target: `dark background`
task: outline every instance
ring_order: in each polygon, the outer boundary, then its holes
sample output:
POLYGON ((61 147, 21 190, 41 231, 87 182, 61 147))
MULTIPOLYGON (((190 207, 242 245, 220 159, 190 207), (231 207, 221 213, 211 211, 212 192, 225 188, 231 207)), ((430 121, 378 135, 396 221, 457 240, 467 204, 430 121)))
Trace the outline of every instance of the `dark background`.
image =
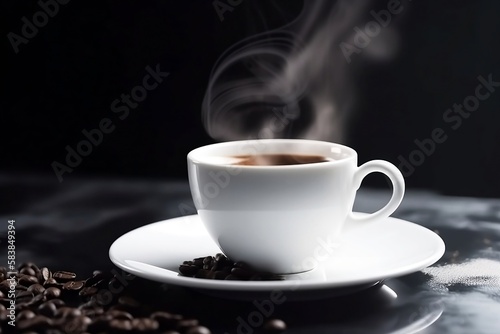
MULTIPOLYGON (((54 161, 64 163, 67 145, 74 148, 84 137, 81 131, 97 128, 102 118, 110 118, 116 126, 71 173, 63 174, 64 179, 92 176, 111 178, 187 179, 185 156, 192 148, 214 142, 206 133, 201 122, 201 105, 212 67, 220 55, 233 44, 256 33, 279 27, 297 17, 302 8, 302 1, 267 1, 245 0, 225 14, 221 22, 211 1, 104 1, 88 3, 74 0, 59 6, 59 12, 15 53, 7 37, 9 31, 21 35, 24 15, 30 20, 41 8, 36 1, 2 2, 0 18, 3 41, 0 101, 1 105, 1 155, 0 172, 9 175, 46 174, 59 182, 51 166, 54 161), (141 83, 148 65, 155 69, 156 64, 170 75, 121 121, 110 108, 111 102, 141 83)), ((372 62, 361 58, 352 68, 354 81, 358 89, 357 104, 352 113, 344 142, 358 150, 360 163, 375 158, 385 159, 399 165, 399 156, 407 158, 416 147, 414 141, 429 138, 433 129, 440 127, 446 130, 447 141, 437 145, 434 152, 406 178, 408 187, 433 189, 448 194, 474 196, 500 196, 500 143, 499 124, 500 92, 494 92, 455 131, 442 121, 444 111, 473 94, 480 75, 486 78, 491 74, 494 81, 500 81, 500 2, 484 1, 424 1, 402 2, 411 9, 393 27, 400 32, 400 49, 396 57, 387 62, 372 62)), ((370 177, 366 183, 372 186, 386 186, 383 178, 370 177)), ((369 7, 377 10, 387 6, 387 1, 372 1, 369 7)), ((360 24, 372 18, 367 14, 360 24)))

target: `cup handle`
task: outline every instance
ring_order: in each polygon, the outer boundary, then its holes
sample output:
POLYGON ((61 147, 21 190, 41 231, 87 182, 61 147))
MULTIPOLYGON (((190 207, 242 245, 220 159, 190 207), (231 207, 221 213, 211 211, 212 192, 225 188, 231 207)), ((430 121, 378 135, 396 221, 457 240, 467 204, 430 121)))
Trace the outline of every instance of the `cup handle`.
POLYGON ((360 187, 363 179, 369 174, 375 172, 379 172, 384 174, 389 177, 393 187, 392 197, 384 207, 373 213, 368 215, 356 215, 351 211, 348 216, 350 221, 357 222, 371 222, 387 218, 398 208, 403 198, 405 190, 405 184, 403 176, 399 169, 389 162, 382 160, 374 160, 367 162, 358 168, 354 175, 353 182, 353 186, 357 191, 360 187))

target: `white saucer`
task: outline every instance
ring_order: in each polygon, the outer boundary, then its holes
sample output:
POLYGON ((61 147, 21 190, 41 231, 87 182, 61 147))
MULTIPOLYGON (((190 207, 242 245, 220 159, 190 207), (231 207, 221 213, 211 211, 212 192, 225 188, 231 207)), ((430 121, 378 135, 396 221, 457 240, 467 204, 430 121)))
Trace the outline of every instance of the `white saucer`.
POLYGON ((419 225, 396 218, 388 218, 380 222, 348 227, 344 230, 341 246, 332 257, 322 263, 314 270, 304 273, 288 275, 281 281, 232 281, 201 279, 179 276, 177 269, 183 261, 203 256, 214 255, 220 251, 218 247, 211 239, 197 215, 193 215, 166 220, 140 227, 121 236, 110 246, 109 255, 113 263, 124 270, 138 276, 160 282, 202 290, 206 292, 252 292, 256 293, 276 290, 283 291, 301 291, 309 293, 320 290, 342 289, 351 290, 357 286, 366 288, 382 280, 407 274, 418 271, 436 262, 444 254, 445 246, 443 240, 435 233, 419 225))

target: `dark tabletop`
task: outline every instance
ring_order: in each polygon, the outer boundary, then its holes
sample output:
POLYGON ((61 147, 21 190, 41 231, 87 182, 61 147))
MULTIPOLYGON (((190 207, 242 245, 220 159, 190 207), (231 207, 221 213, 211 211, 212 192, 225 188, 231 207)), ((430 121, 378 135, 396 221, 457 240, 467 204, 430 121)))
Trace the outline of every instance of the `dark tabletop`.
MULTIPOLYGON (((288 325, 287 333, 423 333, 479 334, 500 332, 500 200, 443 196, 425 191, 408 191, 402 204, 394 216, 420 224, 438 233, 446 243, 446 253, 436 264, 419 272, 386 281, 373 287, 351 294, 312 300, 289 300, 275 307, 270 317, 283 319, 288 325)), ((16 263, 31 261, 54 270, 67 270, 76 272, 78 276, 88 277, 94 269, 115 270, 107 255, 113 241, 126 232, 152 222, 194 213, 187 182, 177 181, 127 181, 103 179, 74 179, 59 183, 51 178, 28 176, 0 175, 1 203, 0 210, 2 252, 0 256, 0 267, 7 263, 6 241, 8 220, 16 220, 16 263)), ((134 285, 140 286, 139 295, 143 304, 151 303, 166 310, 197 318, 214 333, 237 333, 238 317, 244 319, 256 309, 253 301, 231 300, 209 296, 188 289, 166 285, 137 278, 134 285)), ((371 212, 382 206, 389 196, 388 192, 377 190, 359 190, 355 205, 356 211, 371 212)), ((254 327, 251 332, 257 333, 262 330, 254 327)))

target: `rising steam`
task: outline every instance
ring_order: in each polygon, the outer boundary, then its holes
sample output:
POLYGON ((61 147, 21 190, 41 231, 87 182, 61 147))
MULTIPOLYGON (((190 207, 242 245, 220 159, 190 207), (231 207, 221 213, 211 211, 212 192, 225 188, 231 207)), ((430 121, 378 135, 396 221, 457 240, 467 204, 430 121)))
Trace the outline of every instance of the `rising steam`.
POLYGON ((368 1, 359 1, 343 0, 337 1, 319 0, 317 1, 304 1, 304 7, 299 17, 289 24, 279 29, 254 36, 244 40, 230 48, 219 58, 211 73, 202 108, 204 126, 211 137, 217 140, 232 140, 254 138, 303 138, 343 142, 345 125, 355 98, 355 94, 350 72, 352 68, 346 60, 339 46, 342 41, 352 37, 353 27, 361 21, 371 8, 367 8, 368 1))

